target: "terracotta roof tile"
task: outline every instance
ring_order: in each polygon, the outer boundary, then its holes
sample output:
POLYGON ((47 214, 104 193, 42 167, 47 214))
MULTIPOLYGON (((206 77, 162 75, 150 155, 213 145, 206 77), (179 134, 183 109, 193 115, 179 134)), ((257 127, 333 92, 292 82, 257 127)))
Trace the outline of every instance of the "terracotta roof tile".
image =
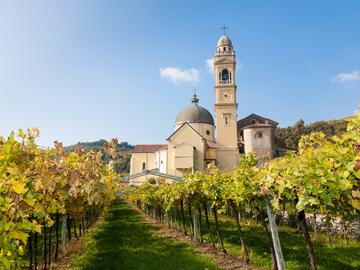
POLYGON ((133 151, 132 149, 132 153, 154 153, 159 150, 164 150, 164 148, 165 146, 167 150, 167 145, 165 144, 138 144, 140 145, 135 145, 133 151))
POLYGON ((251 115, 237 121, 237 125, 238 131, 244 128, 245 127, 258 124, 265 124, 267 125, 276 127, 278 124, 277 122, 267 118, 255 114, 251 114, 251 115), (254 120, 255 122, 252 121, 254 120))

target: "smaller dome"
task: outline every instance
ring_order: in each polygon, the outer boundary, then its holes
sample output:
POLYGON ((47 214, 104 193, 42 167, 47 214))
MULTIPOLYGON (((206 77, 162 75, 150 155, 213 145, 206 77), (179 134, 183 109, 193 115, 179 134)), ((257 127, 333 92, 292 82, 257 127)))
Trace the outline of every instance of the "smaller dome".
POLYGON ((229 37, 224 34, 224 35, 221 36, 217 43, 217 47, 226 46, 232 47, 232 43, 229 37))
POLYGON ((192 101, 192 106, 190 106, 184 109, 177 115, 175 125, 179 125, 185 123, 185 122, 190 123, 204 123, 209 124, 214 126, 214 120, 212 116, 209 111, 208 111, 204 108, 198 105, 199 100, 195 94, 194 95, 192 101))

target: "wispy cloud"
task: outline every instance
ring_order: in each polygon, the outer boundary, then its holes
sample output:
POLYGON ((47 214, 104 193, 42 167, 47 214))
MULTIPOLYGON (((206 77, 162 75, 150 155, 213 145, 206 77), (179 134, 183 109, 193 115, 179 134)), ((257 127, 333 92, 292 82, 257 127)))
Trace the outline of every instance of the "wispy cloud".
POLYGON ((348 55, 353 55, 351 54, 356 53, 356 46, 354 45, 350 45, 348 46, 344 49, 344 53, 348 55))
POLYGON ((360 81, 360 70, 355 70, 349 73, 340 73, 335 76, 332 78, 331 79, 332 82, 336 82, 345 83, 349 82, 360 81))
POLYGON ((206 65, 208 69, 208 70, 210 73, 214 73, 214 65, 213 67, 214 62, 214 58, 209 58, 211 59, 206 59, 206 65))
POLYGON ((161 77, 166 78, 171 82, 177 85, 183 83, 190 83, 194 84, 198 82, 199 82, 199 72, 198 70, 194 68, 188 69, 183 69, 175 67, 163 67, 165 68, 160 68, 160 75, 161 77))

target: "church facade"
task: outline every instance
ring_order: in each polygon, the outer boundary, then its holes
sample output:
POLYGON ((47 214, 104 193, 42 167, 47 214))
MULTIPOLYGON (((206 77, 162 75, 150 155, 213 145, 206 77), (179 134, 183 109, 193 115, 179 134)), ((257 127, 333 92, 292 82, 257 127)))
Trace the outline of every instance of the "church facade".
POLYGON ((273 159, 275 153, 274 138, 274 133, 278 123, 274 121, 255 114, 250 115, 241 120, 237 120, 237 105, 236 93, 237 89, 236 80, 236 58, 232 43, 228 36, 224 34, 218 41, 214 57, 215 93, 215 103, 214 107, 216 123, 208 110, 200 106, 196 94, 192 97, 191 104, 180 112, 176 118, 173 132, 167 139, 167 144, 143 145, 135 145, 132 153, 129 178, 132 185, 140 185, 148 182, 150 178, 163 178, 168 182, 181 179, 185 172, 204 171, 209 163, 215 163, 218 168, 225 171, 233 170, 239 163, 239 153, 246 154, 252 152, 259 158, 273 159))

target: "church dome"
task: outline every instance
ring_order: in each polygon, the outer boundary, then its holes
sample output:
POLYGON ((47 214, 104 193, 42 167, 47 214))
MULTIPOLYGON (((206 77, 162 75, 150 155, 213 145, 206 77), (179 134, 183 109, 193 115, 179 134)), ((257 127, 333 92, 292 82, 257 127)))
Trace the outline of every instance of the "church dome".
POLYGON ((232 43, 229 37, 224 34, 224 35, 221 36, 217 43, 217 47, 228 46, 228 47, 232 47, 232 43))
POLYGON ((214 126, 214 120, 212 116, 209 111, 202 107, 198 105, 198 100, 196 95, 195 93, 192 99, 192 105, 182 110, 177 116, 175 125, 179 125, 185 123, 185 122, 190 123, 200 123, 209 124, 214 126))

